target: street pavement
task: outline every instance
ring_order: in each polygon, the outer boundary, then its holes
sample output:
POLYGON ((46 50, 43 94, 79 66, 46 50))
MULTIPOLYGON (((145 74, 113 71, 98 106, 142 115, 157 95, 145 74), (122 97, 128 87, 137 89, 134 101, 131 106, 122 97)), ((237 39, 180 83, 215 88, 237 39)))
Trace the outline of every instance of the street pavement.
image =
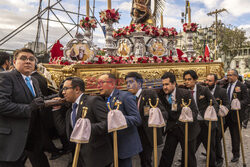
MULTIPOLYGON (((244 147, 246 165, 250 167, 250 127, 246 128, 248 129, 243 129, 242 131, 244 147)), ((231 152, 231 139, 229 131, 229 129, 228 128, 225 134, 227 154, 229 167, 241 167, 243 166, 242 159, 242 155, 240 158, 239 162, 235 163, 231 163, 232 156, 233 156, 231 152)), ((68 155, 64 155, 57 159, 52 161, 50 161, 50 166, 53 167, 67 167, 67 165, 71 158, 71 154, 66 154, 68 155)), ((197 167, 205 167, 206 165, 206 157, 202 155, 201 156, 201 152, 205 152, 205 148, 201 145, 198 150, 196 154, 197 160, 197 167)), ((173 164, 172 166, 175 167, 180 167, 180 162, 178 161, 181 157, 181 150, 180 145, 178 145, 173 164)), ((133 167, 140 167, 140 163, 139 156, 135 156, 134 158, 133 156, 133 167)), ((158 157, 162 156, 161 155, 161 150, 163 149, 163 145, 158 147, 158 157)), ((60 148, 59 142, 58 140, 55 140, 56 145, 60 148)), ((31 167, 31 166, 28 160, 25 167, 31 167)), ((226 166, 224 161, 223 167, 227 167, 226 166)), ((49 157, 50 155, 46 153, 49 157)))

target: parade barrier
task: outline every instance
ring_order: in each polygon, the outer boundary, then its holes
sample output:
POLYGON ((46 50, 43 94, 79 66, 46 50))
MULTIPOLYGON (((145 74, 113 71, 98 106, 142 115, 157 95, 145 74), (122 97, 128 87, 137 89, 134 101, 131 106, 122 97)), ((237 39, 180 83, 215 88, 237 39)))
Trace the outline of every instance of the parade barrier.
POLYGON ((126 120, 122 112, 122 111, 119 110, 119 105, 122 103, 118 100, 114 103, 116 103, 117 107, 116 109, 111 109, 110 104, 111 103, 107 102, 108 110, 109 108, 108 117, 108 133, 113 132, 113 139, 114 163, 114 167, 118 167, 118 152, 117 135, 117 131, 120 130, 127 128, 127 125, 126 120))
POLYGON ((228 108, 223 105, 222 104, 222 100, 220 100, 220 106, 218 114, 220 118, 221 123, 221 127, 223 140, 223 145, 224 151, 225 161, 226 167, 228 167, 228 162, 226 148, 225 140, 224 129, 223 117, 225 117, 228 113, 229 112, 228 108))
POLYGON ((237 94, 235 93, 233 94, 234 98, 231 103, 231 110, 236 110, 237 114, 237 119, 239 131, 240 142, 241 146, 242 157, 243 163, 243 167, 246 167, 246 165, 244 153, 243 141, 242 136, 241 127, 240 123, 239 110, 241 109, 241 105, 239 99, 237 98, 237 94))
POLYGON ((157 167, 158 165, 157 160, 158 162, 157 151, 157 129, 155 128, 161 128, 165 126, 166 125, 162 115, 161 110, 157 107, 159 102, 159 98, 156 99, 156 104, 154 105, 152 105, 151 100, 151 98, 149 98, 149 103, 151 107, 149 111, 149 115, 148 124, 149 127, 153 127, 153 139, 154 155, 154 167, 157 167))
POLYGON ((91 133, 91 125, 90 120, 85 118, 85 117, 87 113, 88 108, 87 107, 83 107, 82 114, 82 118, 78 119, 72 132, 70 139, 71 142, 73 142, 77 143, 74 156, 72 167, 77 167, 77 166, 79 155, 81 143, 88 143, 91 133))
POLYGON ((184 99, 182 99, 182 103, 183 107, 180 115, 179 120, 180 121, 185 123, 185 160, 184 164, 185 162, 185 167, 188 167, 188 122, 193 122, 193 117, 191 108, 189 107, 191 103, 191 99, 190 98, 188 103, 187 105, 184 101, 184 99))
POLYGON ((204 116, 204 120, 205 120, 209 121, 208 136, 207 150, 207 154, 206 167, 209 167, 210 152, 211 136, 211 125, 212 121, 216 121, 218 120, 216 112, 212 104, 212 99, 210 99, 210 106, 208 106, 205 112, 204 116))

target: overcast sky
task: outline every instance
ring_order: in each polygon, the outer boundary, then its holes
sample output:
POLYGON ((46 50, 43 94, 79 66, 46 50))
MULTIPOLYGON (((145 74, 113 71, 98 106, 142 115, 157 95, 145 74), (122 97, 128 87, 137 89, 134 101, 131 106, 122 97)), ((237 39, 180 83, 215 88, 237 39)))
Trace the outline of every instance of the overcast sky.
MULTIPOLYGON (((248 36, 250 36, 250 0, 190 0, 192 13, 192 22, 196 22, 203 27, 211 25, 215 18, 207 15, 207 13, 215 10, 216 9, 226 8, 229 12, 224 12, 219 15, 219 20, 226 24, 230 24, 246 30, 248 36)), ((25 22, 37 14, 38 8, 39 0, 0 0, 0 40, 25 22)), ((166 4, 164 14, 164 27, 175 27, 178 31, 182 30, 181 17, 181 12, 184 12, 185 8, 185 0, 166 0, 166 4)), ((0 46, 0 49, 16 49, 21 47, 28 42, 35 41, 37 29, 37 21, 29 26, 2 46, 0 46)), ((115 25, 115 27, 122 27, 130 24, 130 20, 131 0, 112 0, 112 8, 119 9, 121 16, 120 23, 115 25)), ((50 22, 49 35, 49 45, 51 45, 66 32, 60 23, 50 22)), ((66 10, 77 12, 78 8, 78 0, 62 0, 61 3, 66 10)), ((94 33, 94 42, 100 46, 104 46, 105 39, 99 26, 94 33)), ((99 12, 102 10, 107 8, 106 0, 95 0, 95 15, 99 21, 99 12)), ((57 16, 54 16, 50 11, 50 18, 54 20, 58 18, 62 21, 72 22, 70 18, 63 12, 53 10, 57 16)), ((68 35, 60 41, 64 46, 72 38, 68 35)), ((81 0, 80 10, 84 15, 85 11, 85 1, 81 0)), ((42 10, 47 6, 47 0, 43 0, 42 10)), ((44 42, 44 37, 41 30, 40 42, 44 42)), ((74 15, 70 15, 76 22, 78 18, 74 15)), ((44 30, 46 30, 46 21, 43 21, 44 30)), ((58 3, 54 8, 62 9, 58 3)), ((66 29, 71 29, 72 25, 66 25, 66 29)), ((55 3, 58 0, 51 0, 51 5, 55 3)), ((75 36, 76 30, 73 30, 71 35, 75 36)), ((93 8, 93 0, 90 1, 91 8, 93 8)), ((43 16, 43 18, 47 18, 47 11, 43 16)))

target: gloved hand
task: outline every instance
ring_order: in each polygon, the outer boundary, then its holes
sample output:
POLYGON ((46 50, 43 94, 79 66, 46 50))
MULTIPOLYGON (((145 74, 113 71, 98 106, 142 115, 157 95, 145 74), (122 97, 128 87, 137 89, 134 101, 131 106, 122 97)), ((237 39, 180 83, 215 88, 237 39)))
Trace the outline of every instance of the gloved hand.
POLYGON ((33 99, 34 100, 30 103, 30 107, 32 111, 34 111, 43 107, 44 107, 44 99, 41 97, 40 97, 33 99))

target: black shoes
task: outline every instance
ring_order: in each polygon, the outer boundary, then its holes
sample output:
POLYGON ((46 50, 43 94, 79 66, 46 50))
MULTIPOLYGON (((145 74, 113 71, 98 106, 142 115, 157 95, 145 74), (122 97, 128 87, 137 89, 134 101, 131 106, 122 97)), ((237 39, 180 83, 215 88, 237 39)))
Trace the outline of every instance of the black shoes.
POLYGON ((52 152, 50 158, 48 159, 53 160, 57 159, 63 155, 63 151, 61 150, 59 150, 55 152, 52 152))
POLYGON ((233 157, 231 161, 232 162, 238 162, 239 161, 239 157, 233 157))
POLYGON ((218 162, 216 163, 216 167, 222 167, 223 165, 223 161, 218 162))

